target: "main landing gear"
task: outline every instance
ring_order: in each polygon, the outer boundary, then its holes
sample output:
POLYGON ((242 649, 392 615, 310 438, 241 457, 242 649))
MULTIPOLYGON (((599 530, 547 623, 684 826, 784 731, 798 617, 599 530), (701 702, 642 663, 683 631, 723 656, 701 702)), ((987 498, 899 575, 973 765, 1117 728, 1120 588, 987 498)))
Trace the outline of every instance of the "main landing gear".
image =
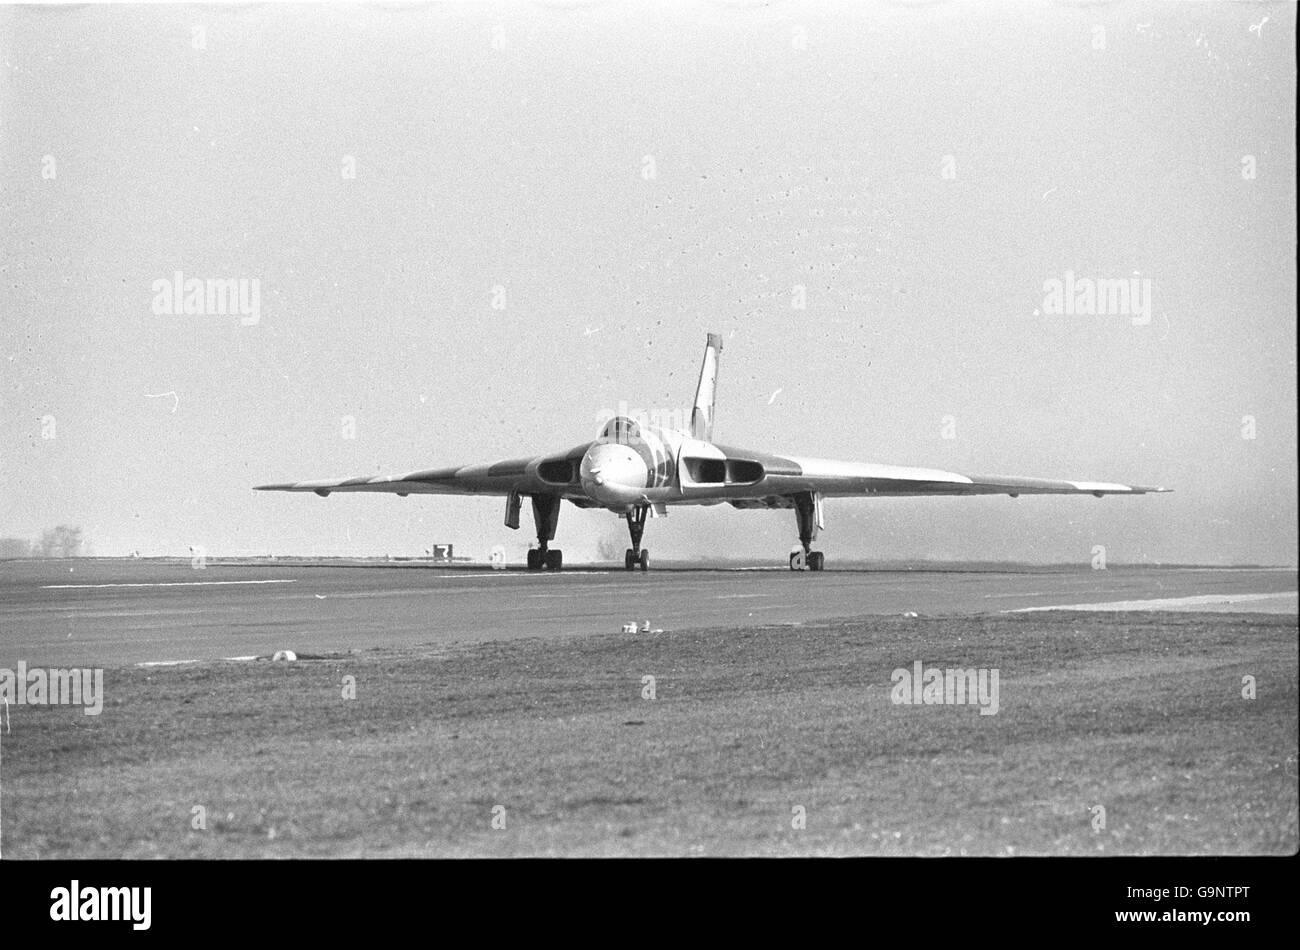
POLYGON ((649 563, 649 551, 641 548, 641 542, 644 530, 645 522, 649 509, 649 505, 641 505, 628 512, 626 516, 632 547, 625 551, 625 570, 632 571, 639 565, 641 571, 648 571, 649 563))
POLYGON ((812 551, 811 546, 823 524, 820 498, 808 491, 792 495, 797 519, 800 544, 802 549, 790 555, 790 570, 795 571, 822 571, 824 567, 824 554, 819 551, 812 551))
POLYGON ((560 496, 548 495, 534 495, 531 499, 538 540, 538 547, 527 552, 527 566, 529 570, 539 570, 543 568, 553 571, 560 571, 562 567, 562 550, 548 548, 549 542, 555 538, 561 501, 560 496))
POLYGON ((554 571, 562 570, 562 551, 558 549, 538 549, 530 549, 527 553, 527 565, 529 570, 539 570, 543 568, 554 571))

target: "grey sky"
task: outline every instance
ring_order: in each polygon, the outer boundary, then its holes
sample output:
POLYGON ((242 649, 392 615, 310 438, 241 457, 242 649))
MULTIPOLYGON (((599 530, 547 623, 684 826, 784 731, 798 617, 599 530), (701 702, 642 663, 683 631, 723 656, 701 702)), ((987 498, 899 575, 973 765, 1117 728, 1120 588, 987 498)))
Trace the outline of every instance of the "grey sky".
MULTIPOLYGON (((80 523, 95 553, 248 553, 411 554, 446 540, 479 557, 500 542, 519 558, 532 533, 504 529, 499 499, 254 495, 249 486, 269 481, 399 471, 545 451, 583 442, 618 404, 660 412, 689 405, 707 330, 724 334, 716 437, 724 443, 806 455, 1002 473, 1172 485, 1167 497, 831 501, 822 545, 831 555, 1087 561, 1100 543, 1112 561, 1296 563, 1295 8, 1294 4, 699 4, 515 4, 453 6, 0 8, 0 536, 30 537, 58 522, 80 523), (179 270, 189 277, 258 280, 260 317, 155 314, 153 284, 179 270), (1122 315, 1043 314, 1044 282, 1075 277, 1151 280, 1150 324, 1122 315)), ((646 531, 655 557, 733 554, 780 560, 796 539, 792 514, 681 508, 646 531)), ((563 508, 557 544, 571 560, 594 555, 598 538, 624 535, 614 515, 563 508)))

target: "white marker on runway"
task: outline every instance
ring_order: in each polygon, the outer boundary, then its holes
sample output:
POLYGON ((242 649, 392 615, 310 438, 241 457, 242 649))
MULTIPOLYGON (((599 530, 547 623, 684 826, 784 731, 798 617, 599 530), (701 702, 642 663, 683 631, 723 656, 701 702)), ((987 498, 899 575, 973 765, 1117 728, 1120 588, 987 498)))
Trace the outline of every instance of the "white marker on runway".
POLYGON ((255 580, 221 581, 169 582, 135 583, 74 584, 58 585, 43 585, 41 589, 74 589, 107 588, 162 587, 189 586, 219 586, 294 583, 297 579, 261 579, 255 580))

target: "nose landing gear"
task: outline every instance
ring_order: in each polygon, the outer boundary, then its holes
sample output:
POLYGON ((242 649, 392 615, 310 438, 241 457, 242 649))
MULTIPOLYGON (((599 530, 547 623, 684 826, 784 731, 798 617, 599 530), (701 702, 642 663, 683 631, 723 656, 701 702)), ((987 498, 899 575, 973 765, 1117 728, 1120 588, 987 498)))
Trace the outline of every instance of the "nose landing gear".
POLYGON ((648 571, 649 563, 649 552, 640 547, 649 506, 641 505, 628 512, 626 516, 632 547, 625 551, 625 570, 632 571, 639 565, 642 572, 648 571))

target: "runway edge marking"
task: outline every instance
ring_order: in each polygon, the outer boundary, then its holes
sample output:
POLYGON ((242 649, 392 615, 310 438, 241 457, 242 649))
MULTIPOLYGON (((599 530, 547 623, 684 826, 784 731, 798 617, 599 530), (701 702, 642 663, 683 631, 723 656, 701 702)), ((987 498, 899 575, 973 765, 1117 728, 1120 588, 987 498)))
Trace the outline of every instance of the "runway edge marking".
POLYGON ((87 589, 110 588, 163 587, 251 585, 294 583, 298 579, 257 579, 253 580, 217 581, 167 582, 144 582, 88 584, 72 584, 42 585, 41 589, 87 589))

